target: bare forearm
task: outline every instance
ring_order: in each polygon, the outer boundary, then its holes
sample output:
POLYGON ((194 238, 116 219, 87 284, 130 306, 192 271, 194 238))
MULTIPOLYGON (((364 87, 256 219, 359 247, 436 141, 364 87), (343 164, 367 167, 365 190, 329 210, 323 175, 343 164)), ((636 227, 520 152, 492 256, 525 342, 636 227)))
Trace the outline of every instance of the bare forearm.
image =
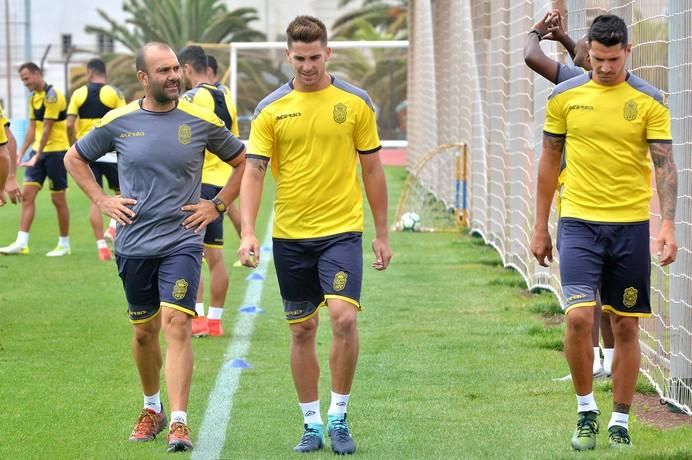
POLYGON ((246 167, 242 177, 240 192, 240 209, 241 231, 241 235, 254 235, 256 219, 258 213, 262 195, 264 178, 269 160, 250 158, 246 159, 246 167))
POLYGON ((543 149, 541 157, 539 161, 537 185, 535 225, 535 230, 547 230, 550 210, 556 188, 559 175, 560 161, 561 156, 564 145, 564 138, 547 136, 544 135, 543 142, 543 149))
POLYGON ((6 183, 10 170, 10 159, 6 144, 2 144, 4 145, 0 145, 0 203, 4 203, 4 192, 6 183))
POLYGON ((651 155, 655 170, 655 176, 657 189, 660 205, 662 219, 674 222, 676 212, 677 194, 678 184, 677 169, 672 156, 672 144, 652 143, 650 146, 651 155))
POLYGON ((67 171, 92 202, 96 203, 106 196, 103 191, 98 185, 90 168, 85 160, 81 158, 74 147, 70 148, 65 156, 64 163, 67 171))
POLYGON ((238 196, 240 191, 241 183, 245 167, 245 161, 233 168, 232 173, 227 182, 219 193, 219 198, 227 205, 231 204, 238 196))
POLYGON ((570 36, 565 33, 561 36, 560 43, 563 45, 570 55, 570 56, 573 60, 576 54, 575 51, 576 45, 574 41, 570 36))
POLYGON ((363 183, 370 208, 372 213, 376 231, 376 236, 388 236, 387 216, 388 208, 388 197, 385 174, 380 162, 370 167, 363 167, 363 183))
POLYGON ((17 150, 17 146, 16 139, 13 135, 11 131, 8 127, 5 127, 6 133, 8 140, 7 147, 9 155, 10 161, 10 165, 9 176, 15 176, 16 172, 17 150))

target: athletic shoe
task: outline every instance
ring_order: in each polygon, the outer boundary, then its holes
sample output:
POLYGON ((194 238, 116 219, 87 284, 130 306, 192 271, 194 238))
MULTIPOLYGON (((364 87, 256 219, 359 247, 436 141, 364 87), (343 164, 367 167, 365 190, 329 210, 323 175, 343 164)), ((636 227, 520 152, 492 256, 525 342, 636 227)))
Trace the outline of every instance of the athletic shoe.
POLYGON ((351 435, 346 418, 347 414, 343 414, 343 418, 341 415, 328 415, 328 432, 331 439, 331 447, 333 452, 340 455, 353 454, 356 450, 356 445, 351 435))
POLYGON ((11 244, 5 247, 0 248, 0 254, 9 255, 29 255, 29 246, 20 246, 16 241, 11 244))
POLYGON ((167 439, 168 446, 167 448, 167 452, 181 452, 193 450, 193 445, 190 439, 190 430, 188 426, 181 422, 173 422, 170 429, 167 439))
POLYGON ((628 431, 628 429, 618 425, 613 425, 608 429, 609 435, 609 444, 611 448, 627 448, 632 447, 631 440, 628 431))
POLYGON ((110 250, 106 247, 102 248, 98 248, 98 256, 101 261, 108 261, 112 260, 112 258, 110 250))
POLYGON ((224 331, 220 319, 207 319, 208 331, 209 336, 224 336, 224 331))
POLYGON ((205 316, 192 317, 192 337, 204 337, 209 335, 209 329, 207 319, 205 316))
POLYGON ((111 251, 114 250, 114 247, 116 235, 116 231, 115 227, 110 227, 110 225, 104 233, 104 239, 108 247, 111 251))
POLYGON ((304 432, 299 443, 293 448, 293 451, 302 453, 306 453, 316 451, 322 449, 324 446, 323 424, 304 424, 304 432))
POLYGON ((572 437, 571 442, 572 447, 577 451, 590 450, 594 449, 596 445, 596 436, 599 431, 599 427, 597 417, 600 412, 592 411, 578 413, 580 418, 579 418, 576 429, 572 437))
POLYGON ((62 256, 69 255, 71 254, 71 250, 69 246, 63 246, 59 245, 54 249, 45 254, 47 255, 45 256, 52 257, 58 257, 62 256))
POLYGON ((165 412, 162 404, 161 408, 161 412, 157 414, 152 410, 144 408, 138 418, 131 434, 128 440, 135 442, 143 442, 152 440, 164 429, 167 424, 167 420, 165 412))

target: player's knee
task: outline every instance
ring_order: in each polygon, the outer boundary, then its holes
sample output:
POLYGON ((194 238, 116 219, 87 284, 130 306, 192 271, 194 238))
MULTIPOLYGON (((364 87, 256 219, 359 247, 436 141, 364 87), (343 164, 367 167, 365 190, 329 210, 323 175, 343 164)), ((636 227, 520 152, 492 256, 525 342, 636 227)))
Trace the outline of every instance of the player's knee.
POLYGON ((630 317, 615 315, 612 322, 613 332, 618 341, 627 341, 638 340, 640 331, 637 317, 630 317))
POLYGON ((134 332, 134 338, 137 346, 145 348, 158 341, 158 332, 152 328, 143 326, 135 327, 134 332))
POLYGON ((51 199, 53 204, 57 207, 65 207, 66 205, 66 197, 64 191, 60 192, 51 194, 51 199))
POLYGON ((567 318, 567 328, 578 335, 585 334, 591 335, 593 328, 594 321, 593 320, 593 312, 588 308, 576 308, 568 313, 567 318))
POLYGON ((357 324, 355 311, 349 312, 350 311, 345 311, 340 314, 336 315, 331 318, 332 330, 334 335, 341 336, 352 336, 356 331, 357 324))
POLYGON ((167 314, 162 319, 162 326, 167 337, 176 339, 185 337, 189 335, 189 324, 191 320, 191 316, 183 312, 175 310, 167 314))
POLYGON ((305 321, 298 323, 291 324, 291 333, 293 342, 297 344, 301 344, 309 342, 314 340, 316 335, 317 329, 317 322, 312 318, 305 321))

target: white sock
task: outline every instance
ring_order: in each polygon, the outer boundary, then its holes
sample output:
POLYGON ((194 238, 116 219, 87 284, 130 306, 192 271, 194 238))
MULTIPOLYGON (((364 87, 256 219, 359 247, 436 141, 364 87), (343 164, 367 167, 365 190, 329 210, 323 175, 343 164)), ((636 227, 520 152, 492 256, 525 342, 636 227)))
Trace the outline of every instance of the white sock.
POLYGON ((109 224, 109 228, 114 228, 115 230, 116 226, 116 222, 115 220, 111 218, 109 224))
POLYGON ((172 411, 171 414, 171 421, 169 425, 169 429, 171 427, 173 423, 178 422, 187 425, 187 413, 184 411, 172 411))
POLYGON ((602 367, 601 364, 600 351, 600 347, 596 346, 592 348, 594 352, 593 365, 593 373, 595 374, 600 371, 602 367))
POLYGON ((318 399, 317 401, 306 403, 299 403, 300 408, 303 415, 305 424, 323 424, 320 413, 320 402, 318 399))
POLYGON ((609 423, 607 428, 610 428, 615 425, 623 427, 628 430, 628 424, 629 414, 621 413, 617 412, 613 412, 609 423))
POLYGON ((96 241, 97 247, 98 249, 107 248, 107 245, 104 239, 100 239, 96 241))
POLYGON ((64 247, 70 247, 70 245, 69 236, 59 236, 58 245, 64 247))
POLYGON ((223 307, 212 307, 210 306, 208 313, 208 319, 213 320, 220 320, 222 317, 223 311, 223 307))
POLYGON ((199 302, 195 304, 195 310, 199 317, 204 317, 205 315, 203 302, 199 302))
POLYGON ((604 357, 603 362, 603 367, 606 372, 610 374, 612 371, 612 367, 614 352, 614 348, 603 348, 603 353, 604 357))
POLYGON ((24 247, 28 246, 29 240, 29 232, 18 231, 16 242, 19 246, 24 247))
POLYGON ((336 393, 332 391, 331 394, 331 401, 330 406, 328 411, 328 415, 342 415, 347 413, 347 407, 350 395, 344 395, 336 393))
POLYGON ((162 409, 160 398, 160 392, 158 392, 150 396, 144 395, 144 408, 147 409, 152 410, 156 413, 160 413, 162 409))
POLYGON ((588 412, 590 411, 597 412, 598 408, 594 396, 592 392, 584 396, 576 395, 578 406, 577 408, 578 412, 588 412))

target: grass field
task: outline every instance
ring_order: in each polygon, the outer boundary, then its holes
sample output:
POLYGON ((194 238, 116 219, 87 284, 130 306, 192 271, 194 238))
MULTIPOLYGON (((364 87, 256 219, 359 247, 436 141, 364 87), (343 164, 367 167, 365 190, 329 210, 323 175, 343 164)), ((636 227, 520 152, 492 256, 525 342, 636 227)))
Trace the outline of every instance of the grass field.
MULTIPOLYGON (((571 384, 552 380, 568 373, 561 350, 563 329, 559 321, 546 322, 540 313, 555 310, 556 303, 550 294, 529 295, 518 273, 502 267, 498 254, 475 237, 459 234, 395 233, 390 236, 395 255, 390 269, 382 273, 366 269, 360 317, 361 354, 349 412, 359 457, 388 459, 517 458, 690 458, 692 454, 692 429, 688 427, 665 431, 641 424, 634 414, 631 428, 635 449, 621 454, 608 450, 606 425, 610 415, 611 392, 608 381, 596 384, 596 396, 603 413, 600 440, 596 452, 576 454, 568 448, 575 421, 575 401, 571 384)), ((143 401, 130 351, 130 331, 122 289, 114 264, 98 262, 87 219, 87 202, 75 186, 68 194, 72 213, 72 256, 48 259, 43 254, 55 246, 57 227, 48 192, 41 192, 28 257, 0 257, 0 303, 4 317, 0 328, 0 459, 165 458, 165 435, 151 443, 133 445, 126 440, 143 401)), ((247 459, 299 458, 290 451, 303 430, 288 367, 288 336, 274 273, 270 267, 260 306, 266 311, 257 316, 246 359, 253 367, 243 371, 234 400, 221 458, 247 459)), ((195 439, 219 369, 233 357, 226 353, 245 293, 247 268, 232 268, 230 292, 224 321, 226 337, 194 340, 196 360, 189 416, 195 439)), ((18 208, 0 208, 0 245, 9 244, 16 237, 18 208)), ((392 211, 405 176, 402 168, 387 168, 392 211)), ((323 375, 328 375, 327 358, 328 331, 325 311, 319 340, 323 375)), ((227 226, 227 264, 233 264, 237 239, 227 226)), ((326 377, 321 385, 323 414, 326 419, 329 386, 326 377)), ((265 229, 270 209, 266 199, 257 229, 265 229)), ((331 451, 326 450, 309 458, 332 458, 331 451)), ((370 223, 365 245, 373 237, 370 223)), ((366 267, 372 257, 366 250, 366 267)))

